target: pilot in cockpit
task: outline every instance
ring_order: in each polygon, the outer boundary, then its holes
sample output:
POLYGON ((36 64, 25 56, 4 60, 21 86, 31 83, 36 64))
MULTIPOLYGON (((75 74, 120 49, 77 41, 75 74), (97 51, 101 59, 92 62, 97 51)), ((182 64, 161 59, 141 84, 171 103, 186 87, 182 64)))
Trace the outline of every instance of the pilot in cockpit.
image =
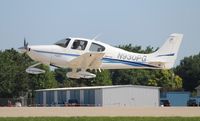
POLYGON ((72 49, 75 49, 82 50, 82 48, 80 44, 80 42, 81 41, 75 40, 73 44, 72 49))
POLYGON ((85 41, 79 40, 75 40, 73 44, 72 49, 83 50, 86 48, 87 42, 85 41))
POLYGON ((82 50, 82 45, 80 41, 78 41, 78 45, 77 48, 78 50, 82 50))

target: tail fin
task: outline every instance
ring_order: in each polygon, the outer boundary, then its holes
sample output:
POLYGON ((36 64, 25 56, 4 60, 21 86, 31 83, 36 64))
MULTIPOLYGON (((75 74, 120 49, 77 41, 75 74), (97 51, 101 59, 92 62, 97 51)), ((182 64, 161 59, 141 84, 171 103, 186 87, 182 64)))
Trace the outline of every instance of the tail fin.
POLYGON ((164 69, 169 69, 173 67, 176 59, 177 57, 178 52, 181 42, 182 42, 183 34, 180 34, 174 33, 169 36, 169 37, 160 49, 153 53, 152 54, 154 59, 155 59, 160 62, 164 64, 164 68, 163 66, 164 69))

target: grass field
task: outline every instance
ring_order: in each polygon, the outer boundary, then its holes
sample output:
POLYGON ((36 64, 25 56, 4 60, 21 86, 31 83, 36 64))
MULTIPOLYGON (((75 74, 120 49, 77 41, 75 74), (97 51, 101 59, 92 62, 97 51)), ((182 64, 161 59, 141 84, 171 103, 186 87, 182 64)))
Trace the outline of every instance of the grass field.
POLYGON ((200 117, 30 117, 24 118, 20 117, 14 118, 8 117, 6 118, 0 118, 0 121, 200 121, 200 117))

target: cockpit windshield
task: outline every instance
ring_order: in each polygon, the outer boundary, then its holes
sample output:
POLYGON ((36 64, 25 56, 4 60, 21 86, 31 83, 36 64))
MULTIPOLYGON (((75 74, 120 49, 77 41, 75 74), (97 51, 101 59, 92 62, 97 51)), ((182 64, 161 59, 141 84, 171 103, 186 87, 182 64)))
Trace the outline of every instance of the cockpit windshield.
POLYGON ((63 39, 55 43, 55 45, 57 45, 63 47, 67 47, 71 39, 69 38, 65 38, 67 39, 63 39))

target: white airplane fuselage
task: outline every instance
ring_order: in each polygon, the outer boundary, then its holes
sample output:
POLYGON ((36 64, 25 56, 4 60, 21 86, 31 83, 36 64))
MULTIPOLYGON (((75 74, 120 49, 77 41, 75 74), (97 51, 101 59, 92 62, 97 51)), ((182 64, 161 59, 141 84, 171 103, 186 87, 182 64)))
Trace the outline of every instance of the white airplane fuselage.
POLYGON ((130 52, 116 47, 111 46, 102 42, 89 39, 79 38, 67 38, 62 40, 58 42, 53 45, 35 45, 27 46, 26 51, 29 57, 38 62, 43 64, 50 65, 63 68, 82 69, 85 71, 87 69, 130 69, 134 68, 157 69, 168 69, 172 68, 176 59, 178 51, 183 35, 174 33, 170 35, 170 36, 161 48, 157 51, 153 53, 149 54, 143 54, 130 52), (88 57, 92 56, 94 52, 95 56, 99 56, 97 59, 93 58, 88 60, 88 57), (83 56, 88 53, 91 55, 89 56, 83 56), (104 54, 101 58, 99 54, 104 54), (90 61, 89 65, 87 65, 87 61, 90 61), (81 46, 78 49, 78 43, 81 46), (80 57, 80 62, 75 59, 79 59, 80 57))
MULTIPOLYGON (((74 50, 70 48, 70 44, 68 47, 64 48, 57 45, 49 45, 29 46, 30 49, 31 50, 26 53, 34 60, 40 62, 47 65, 52 65, 65 68, 69 68, 68 62, 69 62, 75 58, 85 53, 90 52, 89 49, 91 42, 93 42, 92 40, 88 40, 88 44, 85 50, 74 50)), ((100 42, 96 42, 96 43, 100 43, 106 48, 104 52, 105 54, 103 58, 102 59, 102 64, 100 68, 103 69, 117 69, 136 68, 147 68, 151 67, 152 68, 151 66, 147 66, 144 64, 149 62, 148 61, 151 57, 147 54, 139 54, 126 51, 119 48, 113 47, 109 45, 100 42)))

